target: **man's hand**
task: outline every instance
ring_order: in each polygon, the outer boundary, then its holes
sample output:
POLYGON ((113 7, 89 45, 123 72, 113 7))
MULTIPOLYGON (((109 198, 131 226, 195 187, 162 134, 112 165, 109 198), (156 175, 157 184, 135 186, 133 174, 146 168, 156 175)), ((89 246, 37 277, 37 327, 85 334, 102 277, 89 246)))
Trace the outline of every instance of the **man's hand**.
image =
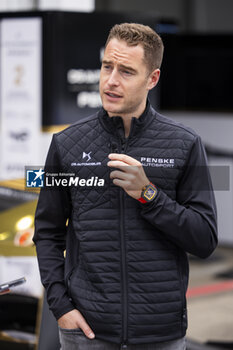
POLYGON ((110 167, 118 168, 120 170, 114 170, 110 173, 110 177, 113 181, 114 184, 123 188, 127 194, 133 198, 137 199, 141 197, 141 192, 143 187, 149 184, 150 182, 145 173, 143 167, 141 163, 135 159, 127 155, 123 154, 112 153, 107 156, 111 159, 110 160, 107 165, 110 167))
POLYGON ((90 339, 92 339, 95 337, 94 333, 86 322, 84 318, 80 312, 77 310, 75 309, 65 314, 61 317, 58 319, 58 323, 59 327, 66 329, 75 329, 79 328, 82 329, 83 333, 90 339))

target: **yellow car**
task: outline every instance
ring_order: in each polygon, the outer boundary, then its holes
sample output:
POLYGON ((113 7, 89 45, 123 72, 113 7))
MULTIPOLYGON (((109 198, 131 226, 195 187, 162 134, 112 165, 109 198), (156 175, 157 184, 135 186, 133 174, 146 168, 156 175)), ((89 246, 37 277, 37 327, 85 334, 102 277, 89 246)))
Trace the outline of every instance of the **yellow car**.
POLYGON ((25 179, 9 181, 0 182, 0 284, 23 277, 26 277, 26 282, 21 286, 13 288, 10 293, 0 296, 0 349, 18 349, 20 344, 24 344, 24 349, 28 349, 37 344, 36 327, 38 316, 38 303, 44 293, 40 281, 39 273, 36 256, 36 251, 32 239, 34 232, 34 216, 38 198, 38 192, 26 191, 24 183, 25 179))
POLYGON ((24 189, 24 178, 19 180, 15 180, 0 182, 0 256, 35 256, 35 249, 33 246, 32 237, 34 233, 34 217, 38 196, 38 192, 29 192, 24 189))

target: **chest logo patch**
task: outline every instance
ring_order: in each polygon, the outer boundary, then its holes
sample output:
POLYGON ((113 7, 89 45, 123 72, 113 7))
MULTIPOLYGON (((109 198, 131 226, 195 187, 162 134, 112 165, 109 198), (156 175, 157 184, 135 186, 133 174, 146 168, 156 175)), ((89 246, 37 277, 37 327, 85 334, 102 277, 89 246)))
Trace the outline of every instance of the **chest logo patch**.
POLYGON ((72 162, 71 165, 72 167, 85 166, 99 166, 103 163, 99 162, 92 162, 90 161, 92 157, 91 156, 92 151, 91 151, 87 153, 83 151, 82 155, 82 159, 83 161, 72 162))
POLYGON ((159 158, 145 157, 141 157, 140 162, 141 160, 142 165, 146 167, 156 167, 173 168, 175 165, 175 159, 173 158, 159 158))

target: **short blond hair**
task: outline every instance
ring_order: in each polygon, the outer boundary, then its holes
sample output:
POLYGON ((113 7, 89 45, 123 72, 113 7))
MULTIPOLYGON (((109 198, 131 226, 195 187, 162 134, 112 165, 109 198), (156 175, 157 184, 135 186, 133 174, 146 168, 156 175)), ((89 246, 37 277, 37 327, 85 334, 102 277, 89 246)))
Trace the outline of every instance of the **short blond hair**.
POLYGON ((136 23, 123 23, 114 25, 110 31, 106 42, 105 47, 108 45, 109 41, 114 38, 125 41, 129 46, 134 46, 141 45, 144 50, 144 60, 150 73, 151 72, 156 69, 161 67, 162 59, 163 58, 164 46, 161 38, 153 29, 148 26, 136 23))

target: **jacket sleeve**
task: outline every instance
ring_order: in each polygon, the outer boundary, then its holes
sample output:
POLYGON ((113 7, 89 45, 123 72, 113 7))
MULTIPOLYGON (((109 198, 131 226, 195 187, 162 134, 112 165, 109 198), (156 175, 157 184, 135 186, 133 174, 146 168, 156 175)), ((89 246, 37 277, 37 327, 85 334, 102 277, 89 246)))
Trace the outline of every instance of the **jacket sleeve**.
POLYGON ((217 217, 215 200, 205 152, 200 137, 196 136, 194 142, 190 151, 187 163, 184 168, 176 190, 176 200, 172 199, 160 189, 158 189, 158 194, 154 201, 145 204, 141 204, 141 216, 155 227, 162 235, 185 251, 194 255, 204 258, 208 257, 213 251, 217 244, 217 217))
MULTIPOLYGON (((70 213, 70 201, 68 192, 66 188, 58 189, 45 187, 41 189, 35 216, 35 232, 33 240, 36 245, 37 254, 42 282, 46 290, 49 307, 52 311, 57 319, 74 308, 67 293, 64 278, 64 253, 66 242, 66 223, 70 213)), ((58 151, 56 145, 56 140, 54 134, 47 157, 45 167, 45 172, 56 172, 61 171, 61 166, 58 151)))

